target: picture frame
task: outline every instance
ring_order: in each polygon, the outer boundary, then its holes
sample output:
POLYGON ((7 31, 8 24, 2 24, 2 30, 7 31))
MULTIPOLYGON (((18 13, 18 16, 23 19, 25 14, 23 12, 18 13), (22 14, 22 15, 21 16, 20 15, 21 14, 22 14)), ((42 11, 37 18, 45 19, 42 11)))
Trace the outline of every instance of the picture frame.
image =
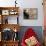
POLYGON ((10 10, 9 13, 11 15, 16 15, 18 12, 15 10, 10 10))
POLYGON ((24 8, 23 11, 23 18, 26 19, 31 19, 29 20, 33 19, 33 20, 38 18, 38 9, 36 8, 24 8))
POLYGON ((9 10, 2 10, 2 15, 9 15, 9 10))

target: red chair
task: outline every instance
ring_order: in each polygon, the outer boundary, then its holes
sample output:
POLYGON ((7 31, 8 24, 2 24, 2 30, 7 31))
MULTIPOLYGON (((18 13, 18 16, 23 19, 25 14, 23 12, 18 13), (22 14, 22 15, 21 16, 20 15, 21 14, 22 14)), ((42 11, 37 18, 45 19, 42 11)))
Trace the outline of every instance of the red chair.
MULTIPOLYGON (((26 45, 25 40, 28 39, 30 37, 34 36, 37 39, 37 36, 36 34, 32 28, 27 29, 27 31, 25 32, 24 37, 22 38, 21 46, 28 46, 26 45)), ((37 44, 35 46, 41 46, 41 44, 39 42, 37 42, 37 44)), ((37 41, 38 41, 38 40, 37 41)))

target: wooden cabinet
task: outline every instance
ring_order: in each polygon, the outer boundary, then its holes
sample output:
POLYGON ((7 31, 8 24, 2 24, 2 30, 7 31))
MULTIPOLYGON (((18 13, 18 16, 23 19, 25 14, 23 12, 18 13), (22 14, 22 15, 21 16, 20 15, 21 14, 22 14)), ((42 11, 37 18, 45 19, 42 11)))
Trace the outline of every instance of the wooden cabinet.
MULTIPOLYGON (((18 43, 19 43, 19 39, 16 40, 16 38, 15 38, 15 34, 18 35, 16 34, 19 30, 20 28, 19 24, 18 24, 18 16, 19 14, 18 13, 19 13, 19 7, 0 7, 0 32, 2 33, 0 35, 1 35, 1 41, 0 41, 0 46, 18 46, 18 43), (8 17, 12 16, 11 17, 16 17, 17 16, 16 20, 14 20, 14 21, 16 21, 17 23, 15 23, 13 24, 13 23, 9 24, 9 22, 8 22, 8 17), (9 37, 10 33, 7 33, 7 32, 13 32, 14 34, 11 34, 12 35, 12 37, 10 35, 11 39, 9 40, 9 38, 6 38, 6 36, 5 37, 6 39, 8 39, 8 41, 4 39, 3 39, 4 37, 2 37, 2 35, 4 35, 4 32, 6 32, 6 34, 9 37), (15 39, 15 40, 14 40, 15 39)), ((11 18, 14 19, 14 18, 11 18)), ((12 21, 13 21, 13 20, 12 21)))

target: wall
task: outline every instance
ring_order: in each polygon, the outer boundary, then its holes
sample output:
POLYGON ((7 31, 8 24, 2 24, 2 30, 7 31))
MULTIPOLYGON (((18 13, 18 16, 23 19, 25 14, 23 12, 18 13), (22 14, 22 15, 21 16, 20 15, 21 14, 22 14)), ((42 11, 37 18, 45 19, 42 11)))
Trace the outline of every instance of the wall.
POLYGON ((14 6, 14 1, 16 0, 0 0, 0 5, 1 7, 5 7, 14 6))
POLYGON ((19 19, 22 26, 43 26, 43 11, 42 0, 28 0, 30 1, 26 0, 25 0, 21 8, 19 9, 21 9, 20 14, 20 18, 19 19), (23 8, 38 8, 38 19, 36 20, 24 20, 23 17, 23 8))
MULTIPOLYGON (((19 19, 19 24, 22 26, 43 26, 43 11, 42 0, 17 0, 18 5, 16 5, 20 7, 20 11, 19 14, 20 12, 19 16, 20 14, 19 19), (23 17, 23 8, 38 8, 38 19, 36 20, 24 20, 23 17)), ((5 7, 14 6, 15 5, 14 1, 16 0, 8 0, 10 1, 6 0, 0 0, 0 6, 4 7, 5 5, 5 7)))

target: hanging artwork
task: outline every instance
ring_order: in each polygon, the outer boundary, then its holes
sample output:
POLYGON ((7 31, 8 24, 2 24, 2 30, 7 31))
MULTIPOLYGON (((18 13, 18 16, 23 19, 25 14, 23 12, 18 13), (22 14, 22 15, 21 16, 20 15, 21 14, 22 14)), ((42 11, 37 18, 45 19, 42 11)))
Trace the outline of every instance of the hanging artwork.
POLYGON ((23 15, 24 19, 37 19, 38 17, 38 9, 36 8, 27 8, 23 9, 23 15))
POLYGON ((9 10, 2 10, 2 15, 9 15, 9 10))

